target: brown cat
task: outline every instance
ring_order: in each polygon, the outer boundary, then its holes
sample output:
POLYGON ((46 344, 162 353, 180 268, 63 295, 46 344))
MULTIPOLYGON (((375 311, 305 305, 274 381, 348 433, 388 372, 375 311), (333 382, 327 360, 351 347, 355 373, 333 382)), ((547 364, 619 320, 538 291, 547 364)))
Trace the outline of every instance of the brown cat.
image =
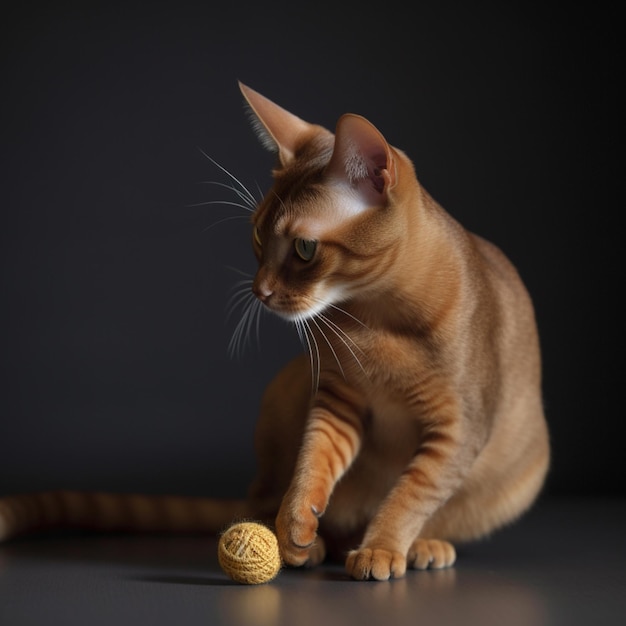
POLYGON ((246 502, 59 492, 0 499, 0 535, 8 536, 26 528, 63 522, 92 527, 220 531, 230 520, 246 517, 273 522, 284 562, 293 566, 318 564, 328 555, 343 559, 352 578, 383 580, 404 575, 407 567, 422 569, 448 567, 456 560, 453 543, 477 539, 515 519, 531 505, 541 489, 549 464, 549 440, 542 407, 540 350, 532 303, 517 271, 497 247, 464 229, 428 195, 416 178, 411 161, 364 118, 349 113, 341 117, 334 133, 306 122, 241 84, 263 142, 279 153, 273 187, 254 212, 252 244, 259 263, 252 291, 269 310, 295 323, 310 352, 289 363, 270 384, 264 396, 256 434, 258 473, 246 502))

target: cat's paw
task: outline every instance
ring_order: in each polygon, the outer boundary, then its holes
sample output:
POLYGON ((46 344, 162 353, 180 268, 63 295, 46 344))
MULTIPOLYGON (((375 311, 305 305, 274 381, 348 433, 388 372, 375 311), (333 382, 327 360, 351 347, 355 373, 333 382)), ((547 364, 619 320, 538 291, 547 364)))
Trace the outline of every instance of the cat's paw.
POLYGON ((382 581, 391 578, 400 578, 405 575, 407 562, 405 556, 399 552, 380 549, 361 548, 350 552, 346 561, 346 569, 352 578, 359 580, 373 579, 382 581))
POLYGON ((318 516, 314 507, 308 506, 296 506, 283 504, 276 519, 276 533, 282 560, 287 564, 294 566, 300 566, 306 564, 318 564, 325 554, 324 544, 316 541, 318 525, 318 516))
POLYGON ((318 535, 315 540, 309 551, 308 558, 305 564, 305 567, 311 568, 316 566, 320 564, 325 560, 326 556, 326 548, 325 543, 321 536, 318 535))
POLYGON ((454 546, 450 542, 434 539, 417 539, 412 545, 408 554, 408 563, 410 567, 421 570, 430 569, 439 569, 449 567, 453 565, 456 559, 456 554, 454 546))

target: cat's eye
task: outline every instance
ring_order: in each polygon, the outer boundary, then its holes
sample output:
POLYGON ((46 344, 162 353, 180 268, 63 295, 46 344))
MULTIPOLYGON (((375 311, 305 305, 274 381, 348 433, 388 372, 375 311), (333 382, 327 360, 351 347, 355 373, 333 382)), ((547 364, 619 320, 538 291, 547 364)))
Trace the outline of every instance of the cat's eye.
POLYGON ((253 237, 255 242, 260 246, 262 246, 262 243, 258 227, 254 226, 253 233, 253 237))
POLYGON ((294 239, 294 244, 295 250, 298 256, 304 261, 310 261, 313 257, 315 253, 317 246, 317 241, 313 240, 308 240, 300 238, 294 239))

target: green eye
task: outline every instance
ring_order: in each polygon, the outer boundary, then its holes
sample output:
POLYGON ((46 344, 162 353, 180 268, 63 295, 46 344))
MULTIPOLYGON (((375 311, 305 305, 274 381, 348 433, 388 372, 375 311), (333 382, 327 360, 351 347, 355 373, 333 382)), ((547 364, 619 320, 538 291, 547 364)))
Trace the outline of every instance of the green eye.
POLYGON ((260 246, 262 246, 262 243, 258 227, 254 226, 253 233, 253 237, 255 242, 260 246))
POLYGON ((310 261, 313 257, 315 253, 317 245, 317 241, 313 240, 307 240, 299 238, 294 240, 294 244, 295 250, 298 256, 304 261, 310 261))

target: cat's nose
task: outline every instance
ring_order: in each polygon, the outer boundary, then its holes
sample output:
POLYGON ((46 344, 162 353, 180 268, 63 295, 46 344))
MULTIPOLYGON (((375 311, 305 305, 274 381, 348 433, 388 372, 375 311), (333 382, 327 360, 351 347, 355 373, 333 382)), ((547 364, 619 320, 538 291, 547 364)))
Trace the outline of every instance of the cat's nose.
POLYGON ((252 288, 252 290, 256 297, 263 302, 267 301, 273 293, 272 289, 265 283, 255 283, 252 288))

